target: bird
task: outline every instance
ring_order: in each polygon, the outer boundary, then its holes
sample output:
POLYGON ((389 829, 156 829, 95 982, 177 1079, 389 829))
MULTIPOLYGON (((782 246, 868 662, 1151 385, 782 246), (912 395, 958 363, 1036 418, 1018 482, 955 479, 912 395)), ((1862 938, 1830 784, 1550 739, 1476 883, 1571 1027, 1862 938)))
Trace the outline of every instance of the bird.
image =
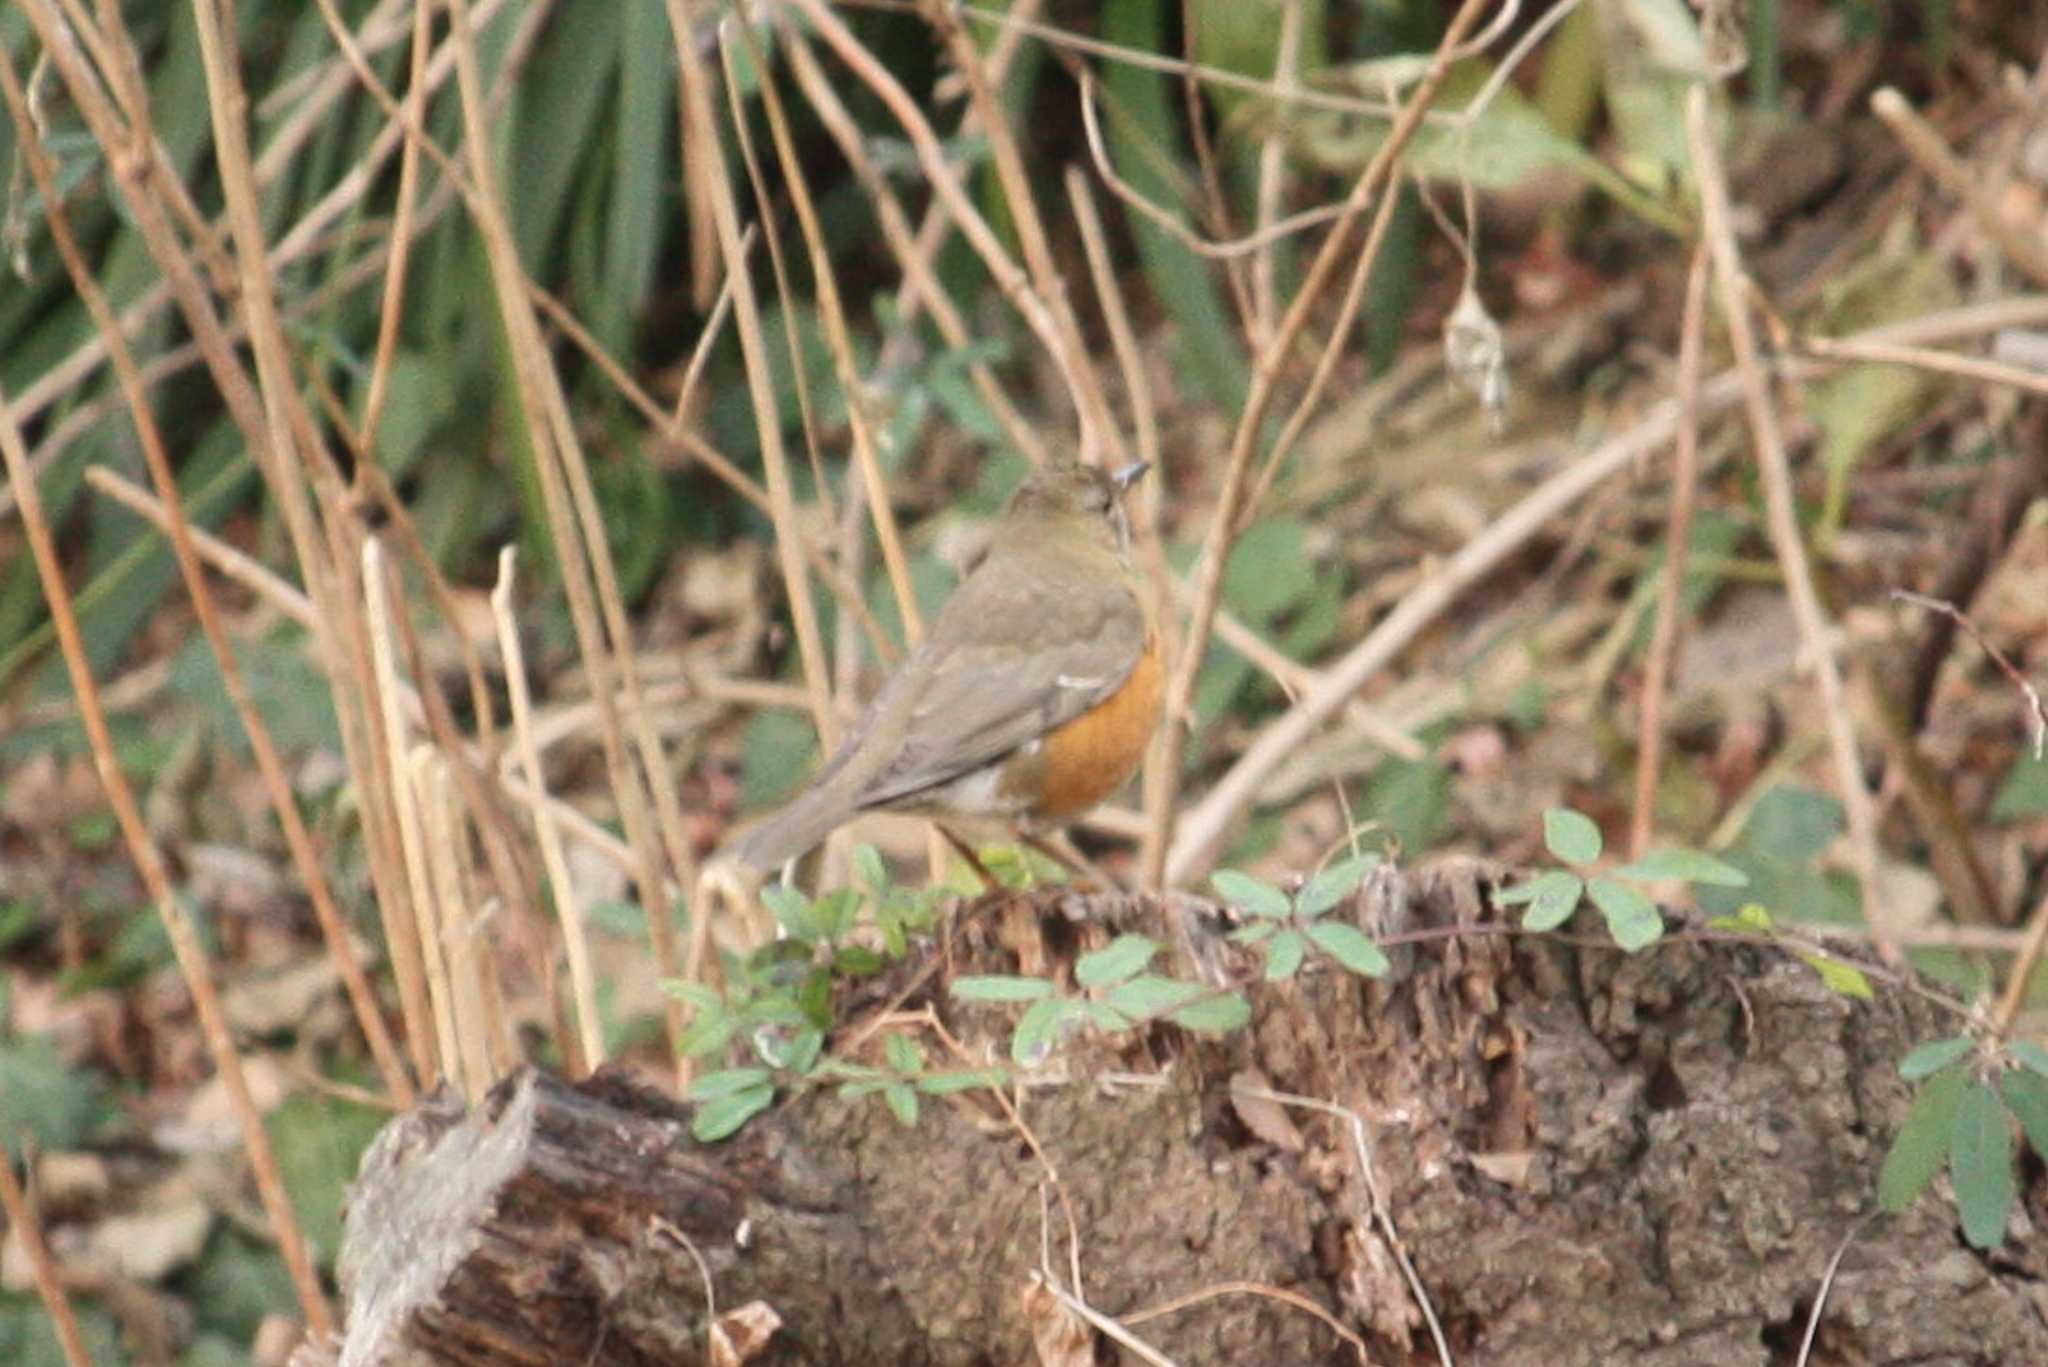
POLYGON ((1067 824, 1122 787, 1144 755, 1161 717, 1164 689, 1162 640, 1130 562, 1130 526, 1122 498, 1150 466, 1137 461, 1113 471, 1056 456, 1029 474, 1005 504, 985 555, 949 597, 924 639, 882 684, 856 724, 801 794, 729 846, 730 859, 761 877, 810 851, 844 822, 865 811, 892 810, 980 827, 1002 824, 1029 834, 1067 824))

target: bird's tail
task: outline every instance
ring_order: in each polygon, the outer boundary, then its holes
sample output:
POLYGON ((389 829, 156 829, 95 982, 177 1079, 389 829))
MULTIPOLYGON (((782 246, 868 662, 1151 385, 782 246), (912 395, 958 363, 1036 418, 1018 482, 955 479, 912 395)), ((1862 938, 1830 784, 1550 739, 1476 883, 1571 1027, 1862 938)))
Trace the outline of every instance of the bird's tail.
POLYGON ((771 873, 790 860, 801 857, 822 841, 852 814, 844 797, 835 785, 827 784, 804 793, 782 810, 751 829, 730 847, 729 854, 764 874, 771 873))

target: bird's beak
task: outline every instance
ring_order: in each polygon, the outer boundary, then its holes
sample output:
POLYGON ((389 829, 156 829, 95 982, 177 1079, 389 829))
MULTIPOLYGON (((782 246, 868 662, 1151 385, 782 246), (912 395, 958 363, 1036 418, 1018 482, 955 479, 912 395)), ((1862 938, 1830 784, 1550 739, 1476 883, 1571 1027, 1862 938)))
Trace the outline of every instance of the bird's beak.
POLYGON ((1111 478, 1119 493, 1127 492, 1151 467, 1151 462, 1143 460, 1135 460, 1113 472, 1111 478))

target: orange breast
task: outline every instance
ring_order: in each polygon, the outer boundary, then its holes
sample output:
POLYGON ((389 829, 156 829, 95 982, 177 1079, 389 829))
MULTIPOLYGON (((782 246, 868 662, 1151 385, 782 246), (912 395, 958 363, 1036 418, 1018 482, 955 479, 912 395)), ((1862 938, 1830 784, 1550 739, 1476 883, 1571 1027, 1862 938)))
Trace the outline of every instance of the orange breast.
POLYGON ((1157 632, 1148 632, 1144 652, 1124 684, 1096 707, 1047 733, 1034 759, 1036 795, 1029 815, 1057 823, 1079 815, 1109 796, 1128 779, 1144 755, 1161 715, 1164 682, 1162 653, 1157 632))

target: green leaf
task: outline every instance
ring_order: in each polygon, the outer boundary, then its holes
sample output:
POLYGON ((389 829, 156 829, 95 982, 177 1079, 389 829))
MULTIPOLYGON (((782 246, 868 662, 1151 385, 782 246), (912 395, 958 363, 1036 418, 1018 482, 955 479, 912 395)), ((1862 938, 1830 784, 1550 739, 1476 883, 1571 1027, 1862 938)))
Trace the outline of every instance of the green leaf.
POLYGON ((1224 574, 1222 588, 1225 603, 1241 618, 1262 628, 1304 598, 1316 587, 1316 570, 1306 548, 1308 528, 1296 518, 1282 516, 1262 519, 1247 526, 1233 547, 1224 574))
POLYGON ((1663 923, 1655 904, 1643 893, 1633 886, 1601 875, 1590 880, 1587 886, 1590 898, 1606 919, 1611 935, 1623 949, 1634 952, 1656 942, 1663 934, 1663 923))
POLYGON ((1577 909, 1584 891, 1584 884, 1578 876, 1563 870, 1547 870, 1509 893, 1517 894, 1516 900, 1527 900, 1530 905, 1522 920, 1523 928, 1533 931, 1549 931, 1563 925, 1577 909), (1520 895, 1526 890, 1526 898, 1520 895))
POLYGON ((855 846, 852 857, 855 871, 863 886, 879 897, 889 889, 889 882, 885 865, 879 852, 875 846, 865 842, 855 846))
POLYGON ((1194 1002, 1169 1014, 1168 1019, 1174 1024, 1193 1032, 1209 1034, 1224 1034, 1243 1028, 1252 1017, 1250 1005, 1240 994, 1228 993, 1194 1002))
POLYGON ((1131 1029, 1138 1025, 1138 1021, 1104 1000, 1087 1000, 1079 1004, 1082 1016, 1090 1026, 1101 1032, 1112 1034, 1120 1033, 1131 1029))
POLYGON ((915 1081, 919 1090, 931 1095, 942 1095, 1005 1086, 1011 1078, 1005 1070, 996 1068, 972 1069, 924 1074, 915 1081))
POLYGON ((1744 827, 1740 843, 1757 853, 1794 864, 1814 860, 1834 843, 1843 829, 1844 817, 1842 803, 1827 794, 1794 786, 1779 786, 1765 793, 1758 801, 1744 827))
POLYGON ((1073 965, 1076 984, 1086 988, 1098 988, 1121 982, 1142 970, 1158 952, 1159 944, 1143 935, 1133 933, 1120 936, 1108 946, 1081 956, 1073 965))
POLYGON ((1310 918, 1319 916, 1350 897, 1382 860, 1377 852, 1367 852, 1345 859, 1328 867, 1314 877, 1303 890, 1298 899, 1298 914, 1310 918))
POLYGON ((922 1071, 924 1064, 923 1053, 914 1040, 905 1035, 893 1033, 885 1037, 885 1054, 890 1068, 900 1075, 913 1075, 922 1071))
POLYGON ((361 1155, 389 1118, 375 1109, 332 1097, 303 1094, 290 1098, 264 1118, 285 1189, 304 1232, 323 1265, 331 1264, 339 1249, 342 1234, 341 1215, 349 1184, 357 1177, 361 1155))
POLYGON ((1599 828, 1591 819, 1574 810, 1566 808, 1551 808, 1544 812, 1544 833, 1546 847, 1554 857, 1571 864, 1588 864, 1600 858, 1604 845, 1599 828))
POLYGON ((721 1050, 731 1042, 738 1027, 737 1018, 721 1010, 700 1013, 685 1029, 678 1041, 679 1052, 687 1058, 702 1058, 721 1050))
POLYGON ((1947 1157, 1960 1098, 1969 1080, 1965 1069, 1952 1068, 1934 1075, 1923 1083, 1887 1153, 1879 1176, 1878 1193, 1882 1209, 1895 1214, 1904 1210, 1932 1180, 1947 1157))
POLYGON ((2007 772, 1993 801, 1990 814, 1993 821, 2006 822, 2027 820, 2048 814, 2048 758, 2036 758, 2030 750, 2023 750, 2007 772))
POLYGON ((833 957, 833 971, 841 975, 856 978, 872 975, 883 966, 884 961, 880 953, 864 945, 843 945, 835 950, 833 957))
POLYGON ((860 894, 854 889, 840 888, 818 899, 813 905, 813 919, 821 938, 836 939, 849 933, 854 927, 862 901, 860 894))
POLYGON ((1049 997, 1032 1004, 1024 1013, 1013 1036, 1011 1050, 1013 1060, 1023 1067, 1035 1067, 1052 1051, 1066 1031, 1072 1028, 1085 1013, 1085 1004, 1068 998, 1049 997))
POLYGON ((970 975, 954 979, 948 987, 952 996, 963 1001, 1002 1002, 1037 1001, 1051 997, 1055 990, 1052 981, 1041 978, 1010 975, 970 975))
POLYGON ((1744 934, 1770 936, 1775 934, 1775 921, 1768 909, 1757 902, 1744 903, 1734 914, 1711 917, 1708 923, 1710 928, 1744 934))
POLYGON ((707 1102, 766 1085, 771 1082, 773 1074, 767 1068, 745 1067, 722 1070, 706 1074, 694 1079, 686 1094, 686 1099, 696 1102, 707 1102))
POLYGON ((1108 994, 1106 1000, 1116 1010, 1135 1019, 1144 1020, 1163 1016, 1208 991, 1201 984, 1153 975, 1142 975, 1115 987, 1108 994))
POLYGON ((700 1105, 692 1116, 691 1131, 694 1138, 703 1143, 717 1142, 735 1133, 750 1119, 773 1103, 773 1088, 762 1086, 724 1095, 700 1105))
POLYGON ((1820 953, 1794 950, 1798 957, 1816 971, 1823 985, 1840 996, 1865 1001, 1874 1000, 1874 993, 1868 978, 1862 970, 1842 960, 1820 953))
POLYGON ((917 1092, 910 1084, 898 1082, 886 1085, 882 1090, 883 1101, 903 1128, 914 1128, 918 1117, 919 1105, 917 1092))
POLYGON ((2044 1076, 2048 1076, 2048 1049, 2030 1040, 2014 1040, 2007 1047, 2008 1054, 2018 1063, 2044 1076))
POLYGON ((1972 1081, 1962 1094, 1954 1120, 1950 1152, 1951 1173, 1965 1237, 1976 1249, 1991 1249, 2003 1242, 2007 1215, 2016 1195, 2012 1133, 2004 1106, 1988 1084, 1972 1081))
POLYGON ((1267 939, 1279 930, 1280 926, 1272 921, 1258 921, 1244 925, 1231 932, 1228 938, 1239 943, 1255 943, 1267 939))
POLYGON ((1974 1042, 1969 1038, 1958 1036, 1927 1042, 1914 1047, 1899 1063, 1899 1076, 1908 1081, 1917 1081, 1931 1076, 1961 1059, 1971 1051, 1974 1042))
POLYGON ((1339 921, 1320 921, 1309 926, 1305 932, 1309 939, 1349 971, 1360 976, 1376 978, 1384 976, 1392 967, 1383 950, 1361 930, 1347 923, 1339 921))
POLYGON ((799 891, 782 883, 769 883, 760 890, 760 900, 775 916, 779 924, 794 938, 807 942, 817 938, 822 928, 814 916, 811 902, 799 891))
POLYGON ((1274 936, 1267 949, 1266 979, 1271 982, 1291 978, 1298 972, 1305 957, 1307 943, 1300 932, 1285 929, 1274 936))
POLYGON ((818 1062, 823 1050, 824 1030, 814 1025, 804 1027, 793 1034, 774 1052, 776 1065, 799 1076, 808 1075, 818 1062))
POLYGON ((1744 872, 1703 852, 1678 848, 1664 848, 1651 851, 1641 859, 1614 871, 1618 876, 1649 882, 1673 881, 1729 887, 1745 886, 1749 880, 1744 872))
POLYGON ((725 1004, 723 994, 717 989, 704 984, 681 978, 661 979, 658 985, 663 992, 701 1011, 723 1010, 725 1004))
POLYGON ((1284 892, 1263 881, 1236 870, 1224 869, 1212 874, 1211 885, 1225 900, 1256 916, 1271 919, 1284 919, 1293 915, 1293 903, 1284 892))
POLYGON ((99 1073, 69 1067, 50 1040, 38 1035, 0 1041, 0 1162, 8 1150, 18 1153, 28 1141, 45 1150, 78 1148, 94 1128, 111 1117, 112 1109, 99 1073))
POLYGON ((2048 1078, 2026 1069, 2008 1069, 2001 1073, 2000 1082, 2006 1105, 2018 1121, 2030 1145, 2039 1156, 2048 1161, 2048 1078))

